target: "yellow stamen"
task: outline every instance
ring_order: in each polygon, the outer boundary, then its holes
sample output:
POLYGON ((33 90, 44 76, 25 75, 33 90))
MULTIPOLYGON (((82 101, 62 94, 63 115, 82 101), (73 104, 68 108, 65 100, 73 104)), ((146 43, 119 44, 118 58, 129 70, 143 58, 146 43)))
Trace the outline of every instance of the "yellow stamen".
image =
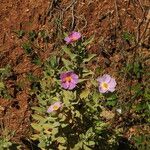
POLYGON ((101 84, 101 85, 103 89, 108 89, 108 84, 104 82, 101 84))
POLYGON ((53 110, 58 110, 60 108, 56 105, 54 105, 53 108, 53 110))
POLYGON ((78 38, 73 36, 71 39, 72 41, 76 41, 78 38))
POLYGON ((69 76, 65 78, 66 83, 67 82, 71 82, 72 78, 73 77, 69 76))

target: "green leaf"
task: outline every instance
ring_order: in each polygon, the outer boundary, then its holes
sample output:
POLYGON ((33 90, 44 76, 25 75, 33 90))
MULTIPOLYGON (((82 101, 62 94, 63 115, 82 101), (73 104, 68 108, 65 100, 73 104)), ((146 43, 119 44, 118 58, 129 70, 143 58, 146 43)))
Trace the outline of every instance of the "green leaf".
POLYGON ((36 65, 40 66, 42 63, 39 57, 37 56, 35 56, 32 61, 32 63, 34 63, 36 65))
POLYGON ((123 35, 123 39, 127 41, 133 41, 134 40, 134 36, 130 33, 128 32, 124 32, 123 35))
POLYGON ((23 43, 22 47, 25 51, 26 54, 30 54, 32 52, 32 48, 30 44, 31 43, 23 43))
POLYGON ((59 143, 64 144, 66 141, 64 137, 58 137, 57 140, 59 143))
POLYGON ((58 57, 54 56, 50 58, 50 65, 53 69, 54 68, 57 66, 57 58, 58 57))
POLYGON ((95 142, 94 141, 90 141, 89 140, 88 145, 91 146, 95 145, 95 142))
POLYGON ((91 43, 94 39, 94 36, 92 36, 84 42, 83 43, 84 46, 86 46, 91 43))
POLYGON ((47 121, 45 120, 48 120, 43 117, 37 114, 34 114, 32 115, 33 119, 34 119, 44 123, 45 122, 47 121))
POLYGON ((21 30, 17 31, 13 31, 17 34, 18 38, 22 38, 25 34, 25 31, 21 30))
POLYGON ((45 112, 44 111, 44 109, 40 107, 34 106, 36 107, 31 107, 31 109, 37 111, 39 113, 45 112))
POLYGON ((82 74, 83 78, 84 78, 90 75, 93 75, 95 73, 93 71, 89 70, 85 70, 87 69, 83 70, 83 76, 82 74))
POLYGON ((3 80, 8 77, 12 74, 11 67, 10 65, 6 65, 5 68, 0 68, 0 78, 2 83, 2 79, 3 80))
POLYGON ((116 105, 116 101, 107 101, 106 105, 111 106, 115 106, 116 105))
POLYGON ((48 130, 52 128, 50 124, 48 123, 42 125, 45 130, 48 130))
POLYGON ((90 93, 90 90, 88 89, 86 89, 82 91, 80 95, 80 98, 83 99, 87 98, 90 93))
POLYGON ((75 117, 81 118, 81 114, 77 109, 75 112, 75 117))
POLYGON ((98 87, 98 82, 95 80, 91 79, 90 81, 92 85, 95 85, 93 86, 98 87))
POLYGON ((2 82, 0 82, 0 89, 4 89, 5 87, 4 83, 2 82))
POLYGON ((73 101, 74 99, 74 93, 72 91, 68 91, 64 90, 63 93, 63 100, 66 105, 70 104, 70 102, 68 101, 73 101))
POLYGON ((60 123, 58 122, 54 122, 53 126, 55 127, 59 127, 60 125, 60 123))
POLYGON ((79 79, 79 82, 77 83, 80 83, 88 80, 86 79, 79 79))
POLYGON ((40 130, 41 132, 43 128, 42 127, 42 126, 36 123, 31 123, 32 128, 40 132, 40 130))
POLYGON ((63 33, 65 38, 66 37, 69 35, 65 32, 63 33))
POLYGON ((80 141, 76 144, 75 144, 74 148, 76 148, 71 150, 79 150, 83 149, 83 143, 84 142, 80 141))
POLYGON ((56 135, 58 132, 58 128, 53 128, 51 133, 53 134, 51 135, 56 135))
POLYGON ((92 149, 88 147, 88 146, 84 144, 83 147, 84 150, 92 150, 92 149))
POLYGON ((115 95, 113 95, 107 98, 107 100, 106 105, 111 106, 115 106, 117 102, 117 96, 115 95))
POLYGON ((67 148, 59 144, 58 149, 61 150, 66 150, 67 148))
POLYGON ((39 142, 38 147, 43 148, 47 147, 46 146, 46 142, 44 140, 40 140, 40 144, 39 142))
POLYGON ((59 113, 59 116, 58 116, 60 120, 58 121, 63 122, 67 119, 66 116, 66 115, 59 113))
POLYGON ((109 101, 116 100, 117 98, 117 96, 116 95, 112 95, 106 99, 109 101))
POLYGON ((31 138, 32 140, 36 140, 40 138, 40 135, 38 134, 32 134, 31 138))
POLYGON ((71 59, 72 60, 74 61, 77 55, 73 54, 67 46, 62 46, 63 51, 68 55, 71 59))
POLYGON ((67 70, 68 69, 69 70, 73 68, 73 66, 72 62, 63 58, 62 59, 62 60, 67 70))
POLYGON ((67 124, 65 124, 61 123, 61 127, 64 128, 69 125, 67 124))
POLYGON ((38 37, 38 34, 33 30, 34 31, 30 31, 29 34, 29 38, 32 42, 33 41, 38 37))
POLYGON ((44 106, 47 106, 47 102, 40 99, 39 101, 39 105, 40 104, 44 106))
POLYGON ((90 54, 87 59, 86 57, 83 62, 86 63, 84 62, 88 62, 92 60, 96 55, 97 54, 90 54))
POLYGON ((147 101, 147 105, 150 112, 150 105, 147 101))

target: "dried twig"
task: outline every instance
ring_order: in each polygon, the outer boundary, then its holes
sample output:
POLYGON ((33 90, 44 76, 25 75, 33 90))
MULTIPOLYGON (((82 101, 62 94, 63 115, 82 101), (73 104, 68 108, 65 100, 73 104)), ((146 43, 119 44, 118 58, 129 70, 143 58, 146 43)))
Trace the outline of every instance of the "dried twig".
POLYGON ((116 18, 117 16, 116 22, 116 26, 118 23, 119 21, 119 26, 121 26, 121 21, 119 13, 118 5, 117 0, 114 0, 114 4, 116 12, 116 18))
POLYGON ((75 23, 74 8, 74 4, 72 7, 72 19, 71 26, 71 30, 73 30, 75 23))
MULTIPOLYGON (((149 31, 150 29, 150 9, 148 13, 149 14, 147 14, 145 23, 146 23, 145 27, 142 34, 141 33, 141 38, 140 42, 145 39, 143 39, 143 38, 147 31, 149 31)), ((150 32, 148 32, 148 33, 149 33, 150 32)))
POLYGON ((80 30, 80 32, 86 28, 88 23, 87 22, 86 18, 84 17, 86 16, 81 15, 79 16, 75 16, 78 20, 77 27, 78 25, 80 20, 79 19, 80 17, 82 21, 83 19, 85 23, 84 25, 80 30))
POLYGON ((142 4, 140 0, 138 0, 140 6, 143 12, 144 12, 144 6, 143 8, 142 4))
POLYGON ((64 9, 63 10, 64 13, 66 11, 75 4, 76 0, 72 0, 72 1, 69 6, 68 6, 64 9))

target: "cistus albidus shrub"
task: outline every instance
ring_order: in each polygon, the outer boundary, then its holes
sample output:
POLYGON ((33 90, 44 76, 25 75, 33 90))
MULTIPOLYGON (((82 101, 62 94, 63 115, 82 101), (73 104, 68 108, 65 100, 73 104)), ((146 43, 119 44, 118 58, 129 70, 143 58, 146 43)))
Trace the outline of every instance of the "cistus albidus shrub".
POLYGON ((33 120, 32 124, 31 124, 34 130, 34 134, 32 136, 32 140, 38 140, 39 142, 38 146, 42 149, 49 150, 51 149, 68 150, 72 149, 77 150, 83 149, 86 150, 95 149, 99 149, 100 145, 108 147, 112 147, 113 146, 118 135, 113 129, 110 129, 110 124, 106 122, 102 119, 100 114, 102 110, 101 102, 108 96, 112 96, 107 94, 115 91, 116 83, 115 79, 110 76, 106 74, 102 76, 97 77, 93 71, 89 69, 88 64, 93 59, 97 57, 95 54, 88 54, 86 47, 92 40, 92 38, 85 40, 82 38, 80 33, 74 31, 65 38, 66 44, 62 48, 62 55, 58 57, 57 56, 53 56, 45 62, 43 70, 44 74, 43 78, 40 82, 40 88, 36 94, 38 101, 38 106, 33 107, 34 113, 32 116, 33 120))

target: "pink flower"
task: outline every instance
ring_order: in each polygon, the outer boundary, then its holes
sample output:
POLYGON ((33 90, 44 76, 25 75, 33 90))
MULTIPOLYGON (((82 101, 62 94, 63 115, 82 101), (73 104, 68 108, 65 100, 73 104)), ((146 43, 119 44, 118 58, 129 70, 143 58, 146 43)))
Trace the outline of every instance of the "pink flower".
POLYGON ((56 102, 50 106, 47 111, 49 113, 56 111, 61 107, 62 107, 62 103, 60 102, 56 102))
POLYGON ((81 38, 81 33, 73 31, 74 32, 71 32, 67 38, 66 36, 64 40, 66 41, 66 44, 72 43, 72 42, 76 41, 81 38))
POLYGON ((64 89, 68 89, 71 90, 75 88, 77 83, 78 83, 78 75, 77 75, 72 71, 67 72, 61 73, 60 77, 61 81, 61 85, 64 89))
POLYGON ((99 83, 99 92, 102 93, 114 92, 115 91, 116 83, 115 79, 110 76, 111 75, 106 74, 104 75, 103 76, 98 78, 97 80, 99 83))

